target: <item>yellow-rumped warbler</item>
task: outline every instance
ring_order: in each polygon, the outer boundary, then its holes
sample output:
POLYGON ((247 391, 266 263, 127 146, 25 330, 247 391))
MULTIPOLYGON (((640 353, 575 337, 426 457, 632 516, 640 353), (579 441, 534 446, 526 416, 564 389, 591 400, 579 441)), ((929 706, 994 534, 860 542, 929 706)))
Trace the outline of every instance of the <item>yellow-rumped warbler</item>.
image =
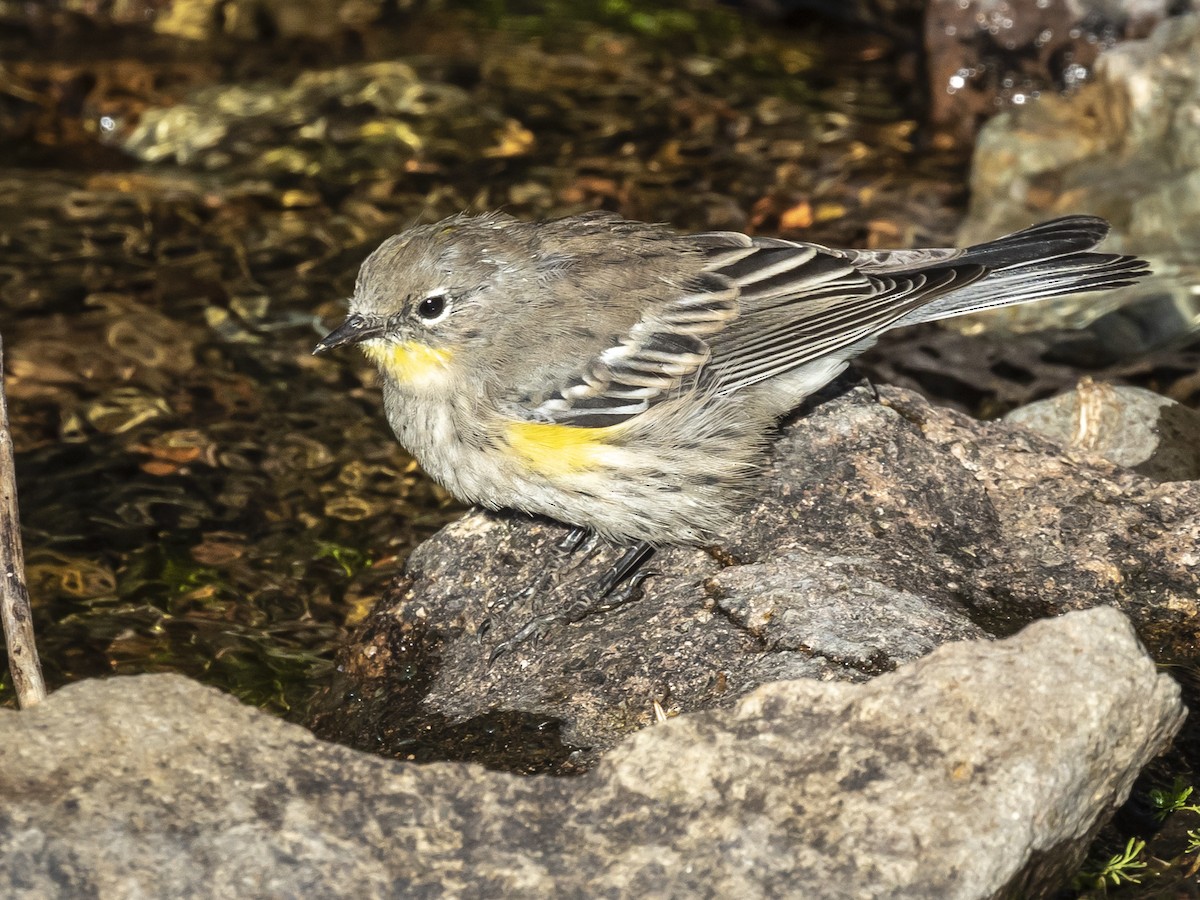
POLYGON ((736 512, 777 420, 826 383, 891 328, 1070 293, 1125 286, 1149 271, 1142 259, 1089 252, 1109 231, 1102 219, 1080 216, 1056 219, 969 249, 853 250, 725 232, 686 235, 602 212, 527 224, 504 214, 461 215, 387 239, 362 265, 346 321, 318 344, 317 352, 356 342, 382 372, 384 405, 392 430, 428 473, 461 500, 544 515, 624 543, 699 543, 719 534, 736 512))

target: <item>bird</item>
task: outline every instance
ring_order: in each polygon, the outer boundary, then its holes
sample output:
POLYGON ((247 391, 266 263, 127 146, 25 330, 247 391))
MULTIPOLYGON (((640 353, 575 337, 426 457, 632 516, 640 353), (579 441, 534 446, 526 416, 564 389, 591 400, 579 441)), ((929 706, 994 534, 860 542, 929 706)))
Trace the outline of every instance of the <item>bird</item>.
POLYGON ((606 585, 609 591, 658 547, 709 544, 727 530, 747 503, 776 424, 891 329, 1084 291, 1127 287, 1150 272, 1141 258, 1094 251, 1110 230, 1104 219, 1081 215, 1058 218, 967 248, 866 250, 725 231, 690 233, 597 211, 533 223, 498 212, 457 215, 388 237, 361 265, 345 321, 321 340, 314 353, 356 344, 380 370, 385 414, 394 433, 425 471, 462 502, 546 516, 629 548, 606 585))

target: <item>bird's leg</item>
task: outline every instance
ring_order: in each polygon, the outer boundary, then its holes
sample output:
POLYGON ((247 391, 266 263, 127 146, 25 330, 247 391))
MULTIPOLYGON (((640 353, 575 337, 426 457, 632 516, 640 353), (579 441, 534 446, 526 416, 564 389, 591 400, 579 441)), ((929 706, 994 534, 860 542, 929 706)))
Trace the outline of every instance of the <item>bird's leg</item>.
POLYGON ((881 403, 881 396, 878 387, 870 377, 860 371, 855 367, 854 371, 859 377, 860 382, 872 392, 873 398, 875 403, 881 403))
POLYGON ((640 569, 655 552, 655 548, 647 542, 641 541, 626 549, 613 565, 591 589, 585 591, 563 609, 538 616, 528 622, 510 638, 495 647, 489 657, 489 665, 501 656, 531 639, 536 639, 554 625, 577 623, 595 614, 616 609, 638 598, 642 584, 652 573, 640 569))
POLYGON ((868 376, 865 380, 872 393, 875 403, 881 403, 882 399, 877 385, 868 376))
POLYGON ((555 544, 555 549, 565 554, 572 554, 580 548, 589 537, 594 537, 594 532, 585 526, 571 525, 568 533, 555 544))
MULTIPOLYGON (((596 595, 600 598, 606 598, 628 581, 632 581, 637 575, 641 566, 653 556, 655 549, 652 545, 645 541, 640 541, 627 549, 608 572, 604 575, 597 587, 596 595)), ((578 618, 570 621, 579 621, 578 618)))

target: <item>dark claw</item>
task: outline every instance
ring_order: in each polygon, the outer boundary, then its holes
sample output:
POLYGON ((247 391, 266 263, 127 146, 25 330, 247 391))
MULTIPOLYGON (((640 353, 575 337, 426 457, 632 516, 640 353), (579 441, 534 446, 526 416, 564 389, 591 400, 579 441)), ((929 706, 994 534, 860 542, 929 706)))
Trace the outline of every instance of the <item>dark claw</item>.
POLYGON ((597 533, 589 531, 586 537, 581 543, 579 550, 584 556, 590 557, 595 550, 600 541, 600 537, 597 533))
MULTIPOLYGON (((530 640, 536 641, 542 637, 555 625, 577 623, 592 615, 617 609, 640 597, 644 581, 656 573, 638 570, 655 553, 655 548, 646 542, 640 542, 634 546, 627 548, 609 570, 597 581, 592 589, 585 591, 563 609, 533 618, 507 640, 500 643, 491 651, 488 661, 489 668, 500 657, 530 640)), ((518 596, 523 600, 544 586, 548 575, 521 590, 518 596)), ((567 536, 578 544, 575 532, 567 536)), ((593 533, 587 543, 592 543, 597 537, 593 533)))
POLYGON ((639 571, 628 578, 620 585, 585 605, 583 601, 577 601, 569 606, 563 616, 568 623, 575 623, 594 614, 612 611, 640 598, 642 594, 642 584, 649 578, 659 573, 648 571, 639 571))
POLYGON ((489 654, 488 667, 492 666, 498 658, 532 640, 535 644, 551 627, 564 619, 564 613, 548 613, 534 618, 527 623, 509 639, 498 644, 489 654))

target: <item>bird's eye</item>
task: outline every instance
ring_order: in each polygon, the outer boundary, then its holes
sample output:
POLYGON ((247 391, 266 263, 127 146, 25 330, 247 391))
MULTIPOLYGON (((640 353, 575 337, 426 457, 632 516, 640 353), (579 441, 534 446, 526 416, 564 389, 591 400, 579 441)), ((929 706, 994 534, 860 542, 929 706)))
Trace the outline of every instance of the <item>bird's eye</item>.
POLYGON ((428 322, 436 320, 444 315, 446 308, 446 299, 444 295, 439 294, 426 297, 417 307, 417 312, 420 317, 428 322))

